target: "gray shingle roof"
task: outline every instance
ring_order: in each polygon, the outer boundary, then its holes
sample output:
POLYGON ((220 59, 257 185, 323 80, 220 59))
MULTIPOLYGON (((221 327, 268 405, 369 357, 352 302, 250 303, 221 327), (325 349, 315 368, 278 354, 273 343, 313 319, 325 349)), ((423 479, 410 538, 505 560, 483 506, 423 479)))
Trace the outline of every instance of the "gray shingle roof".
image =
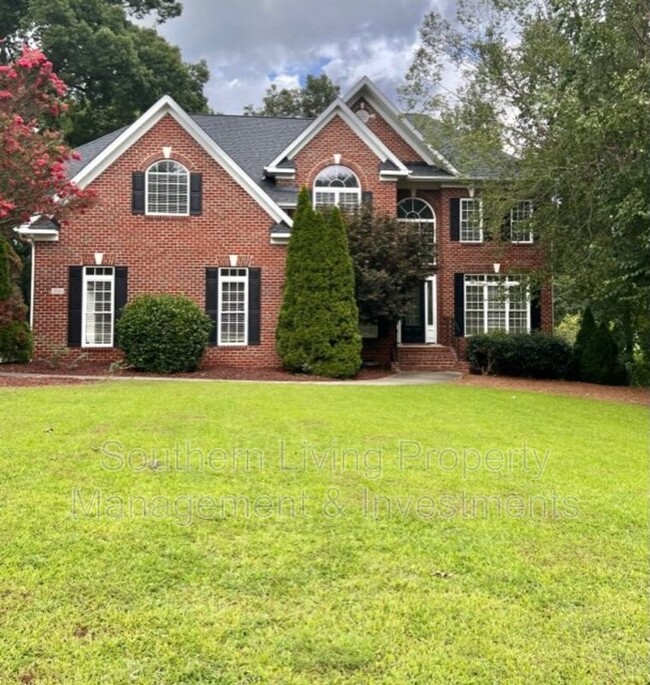
POLYGON ((127 127, 125 127, 105 135, 81 146, 76 148, 76 152, 81 156, 81 160, 72 160, 68 165, 68 176, 71 178, 77 174, 91 161, 115 140, 127 127))

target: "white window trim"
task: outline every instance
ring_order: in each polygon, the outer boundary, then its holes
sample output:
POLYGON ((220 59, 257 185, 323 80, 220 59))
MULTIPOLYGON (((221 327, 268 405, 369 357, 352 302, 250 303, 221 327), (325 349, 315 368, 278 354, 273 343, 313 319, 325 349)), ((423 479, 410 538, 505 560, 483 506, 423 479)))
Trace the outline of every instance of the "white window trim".
MULTIPOLYGON (((463 309, 465 337, 470 337, 477 334, 485 334, 493 332, 488 330, 488 288, 493 287, 488 284, 496 282, 492 275, 482 274, 466 274, 464 278, 463 301, 463 309), (468 286, 477 286, 479 285, 483 287, 483 330, 477 333, 467 334, 467 313, 467 290, 468 286)), ((526 287, 526 330, 519 332, 526 333, 531 333, 531 305, 530 288, 526 287)), ((516 276, 503 276, 500 283, 507 288, 521 285, 520 279, 516 276)), ((509 334, 510 301, 509 296, 505 300, 505 329, 499 329, 509 334)))
POLYGON ((317 186, 316 182, 321 174, 329 167, 324 167, 317 175, 312 185, 312 204, 314 209, 320 209, 316 202, 316 193, 334 195, 334 205, 325 205, 325 207, 329 207, 333 206, 340 207, 340 197, 341 193, 349 194, 356 193, 356 206, 360 208, 362 197, 362 192, 360 180, 356 173, 346 166, 341 164, 335 165, 345 169, 357 180, 357 187, 325 186, 317 186))
POLYGON ((464 243, 476 244, 484 242, 483 209, 483 203, 481 198, 461 198, 459 209, 459 242, 464 243), (463 238, 463 206, 468 203, 478 203, 479 209, 479 231, 480 239, 471 239, 463 238))
POLYGON ((217 300, 218 304, 217 320, 218 334, 217 345, 221 347, 244 347, 248 346, 249 319, 249 270, 236 267, 221 267, 219 271, 217 300), (232 283, 244 283, 244 342, 225 342, 222 338, 222 320, 223 286, 225 282, 232 283), (242 271, 243 275, 234 276, 230 275, 226 276, 224 274, 228 271, 242 271))
MULTIPOLYGON (((433 232, 433 249, 434 251, 431 260, 428 264, 435 265, 436 263, 437 239, 437 219, 436 214, 432 206, 426 201, 419 198, 415 198, 427 205, 431 212, 433 219, 407 218, 399 218, 397 219, 399 223, 410 224, 419 224, 417 225, 426 224, 431 225, 433 232)), ((412 198, 405 198, 397 203, 397 208, 403 202, 412 198)))
POLYGON ((150 216, 190 216, 190 172, 186 167, 175 160, 161 160, 159 159, 150 165, 145 172, 145 215, 150 216), (164 161, 172 161, 183 169, 187 178, 187 212, 157 212, 149 211, 149 174, 152 168, 157 164, 164 161))
POLYGON ((532 200, 522 200, 517 203, 517 207, 510 210, 510 238, 512 243, 517 244, 530 244, 534 242, 533 232, 531 228, 528 229, 528 239, 518 240, 513 237, 513 223, 518 221, 513 218, 513 214, 518 208, 519 204, 527 203, 530 207, 529 214, 529 218, 531 217, 533 212, 532 207, 532 200))
POLYGON ((82 290, 81 348, 112 348, 114 345, 115 329, 115 269, 111 267, 83 267, 82 290), (90 343, 86 342, 87 319, 87 286, 89 282, 111 282, 111 339, 109 343, 90 343), (96 268, 111 269, 111 273, 98 275, 88 273, 89 269, 98 269, 96 268))

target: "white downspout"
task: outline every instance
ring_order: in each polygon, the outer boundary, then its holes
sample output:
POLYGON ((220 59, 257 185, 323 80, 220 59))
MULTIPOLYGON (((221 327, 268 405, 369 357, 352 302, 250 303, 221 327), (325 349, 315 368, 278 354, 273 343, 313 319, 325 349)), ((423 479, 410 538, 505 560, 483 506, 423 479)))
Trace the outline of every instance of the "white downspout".
POLYGON ((34 316, 34 306, 35 284, 35 242, 33 236, 29 241, 31 248, 31 267, 30 290, 30 297, 29 320, 30 328, 33 332, 34 316))

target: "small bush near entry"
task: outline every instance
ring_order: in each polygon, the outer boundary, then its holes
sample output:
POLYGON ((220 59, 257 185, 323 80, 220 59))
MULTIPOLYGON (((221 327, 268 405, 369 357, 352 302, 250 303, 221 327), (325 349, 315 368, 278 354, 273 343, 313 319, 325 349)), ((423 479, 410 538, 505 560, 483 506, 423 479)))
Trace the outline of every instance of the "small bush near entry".
POLYGON ((0 327, 0 362, 7 363, 26 363, 30 361, 33 350, 33 337, 29 324, 25 321, 12 321, 0 327))
POLYGON ((570 371, 573 359, 572 346, 562 338, 538 332, 527 334, 510 334, 498 332, 471 336, 468 340, 467 352, 471 371, 475 373, 543 378, 565 378, 570 371))
POLYGON ((126 306, 116 326, 119 347, 124 351, 127 363, 138 370, 160 373, 170 373, 196 370, 204 353, 212 325, 210 318, 191 300, 183 296, 161 295, 145 295, 136 298, 126 306))

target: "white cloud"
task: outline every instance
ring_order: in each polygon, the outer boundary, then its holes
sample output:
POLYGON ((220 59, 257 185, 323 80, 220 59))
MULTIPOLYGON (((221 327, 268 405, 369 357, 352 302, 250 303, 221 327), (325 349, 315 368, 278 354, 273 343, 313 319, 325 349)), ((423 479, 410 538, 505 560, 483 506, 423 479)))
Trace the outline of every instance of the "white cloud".
MULTIPOLYGON (((186 62, 205 58, 211 71, 211 80, 205 90, 214 111, 240 114, 246 104, 259 105, 267 87, 275 82, 280 87, 296 87, 301 76, 323 70, 345 90, 363 75, 371 76, 392 100, 406 72, 417 40, 417 33, 423 17, 435 0, 331 0, 325 3, 318 0, 239 0, 232 2, 209 0, 185 0, 183 16, 168 22, 159 29, 170 42, 179 46, 186 62)), ((439 0, 440 7, 447 6, 448 0, 439 0)))

